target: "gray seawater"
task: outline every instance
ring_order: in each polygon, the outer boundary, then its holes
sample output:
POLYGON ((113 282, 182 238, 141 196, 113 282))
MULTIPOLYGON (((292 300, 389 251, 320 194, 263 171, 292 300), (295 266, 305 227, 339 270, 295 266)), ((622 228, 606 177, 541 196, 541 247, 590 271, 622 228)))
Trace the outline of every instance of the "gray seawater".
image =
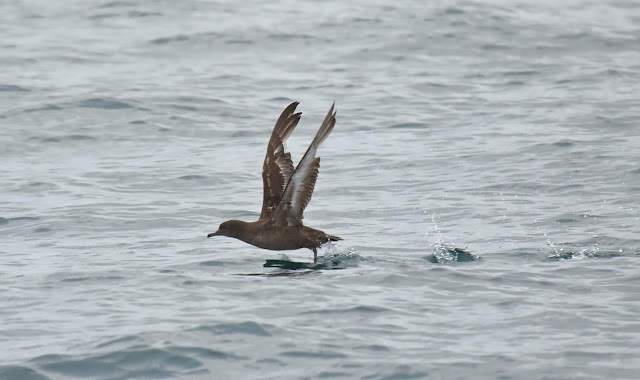
POLYGON ((340 1, 58 1, 33 0, 0 3, 0 363, 0 379, 134 378, 253 379, 611 379, 637 378, 640 365, 640 9, 637 1, 340 1), (321 251, 321 269, 295 266, 312 261, 311 251, 275 252, 262 250, 231 239, 205 239, 224 219, 256 219, 261 206, 261 167, 270 131, 281 110, 293 100, 301 101, 302 120, 288 144, 295 161, 300 158, 334 99, 338 110, 337 127, 320 150, 322 165, 314 196, 305 214, 305 223, 345 239, 321 251))

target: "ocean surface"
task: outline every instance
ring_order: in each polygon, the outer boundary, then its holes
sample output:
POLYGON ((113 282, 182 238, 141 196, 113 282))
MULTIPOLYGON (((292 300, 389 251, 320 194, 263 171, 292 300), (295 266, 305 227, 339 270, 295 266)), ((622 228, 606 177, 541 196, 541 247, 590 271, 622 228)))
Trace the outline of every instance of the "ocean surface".
POLYGON ((640 366, 640 3, 632 0, 504 1, 191 1, 32 0, 0 3, 0 379, 637 379, 640 366), (336 129, 319 150, 322 161, 315 193, 305 213, 305 224, 345 239, 321 250, 318 266, 309 250, 281 252, 262 250, 230 238, 205 238, 225 219, 257 220, 262 203, 262 162, 271 130, 282 109, 296 99, 304 114, 288 145, 297 164, 334 99, 338 111, 336 129))

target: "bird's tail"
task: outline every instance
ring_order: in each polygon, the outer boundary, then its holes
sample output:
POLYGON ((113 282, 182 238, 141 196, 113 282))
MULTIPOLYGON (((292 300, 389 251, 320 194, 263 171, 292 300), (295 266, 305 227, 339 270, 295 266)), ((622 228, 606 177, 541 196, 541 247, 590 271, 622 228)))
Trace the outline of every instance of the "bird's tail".
POLYGON ((342 238, 337 236, 331 235, 327 235, 328 240, 333 241, 338 241, 343 240, 342 238))

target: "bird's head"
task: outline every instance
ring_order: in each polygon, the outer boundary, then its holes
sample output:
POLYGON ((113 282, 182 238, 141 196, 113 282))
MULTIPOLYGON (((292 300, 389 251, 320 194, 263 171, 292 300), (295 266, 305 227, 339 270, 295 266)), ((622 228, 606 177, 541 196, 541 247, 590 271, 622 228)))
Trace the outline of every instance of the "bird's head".
POLYGON ((224 236, 237 238, 241 236, 242 232, 246 229, 247 222, 236 220, 230 220, 225 222, 221 223, 217 231, 208 234, 207 238, 214 236, 224 236))

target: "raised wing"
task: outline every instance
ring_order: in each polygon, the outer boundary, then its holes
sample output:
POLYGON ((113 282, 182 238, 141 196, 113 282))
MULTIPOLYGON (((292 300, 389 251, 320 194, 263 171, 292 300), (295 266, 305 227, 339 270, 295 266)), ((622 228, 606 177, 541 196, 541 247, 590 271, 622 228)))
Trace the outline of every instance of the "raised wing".
POLYGON ((290 153, 285 152, 285 148, 284 144, 300 120, 301 113, 293 113, 300 102, 293 102, 283 111, 275 125, 270 139, 268 144, 266 156, 263 165, 263 203, 260 220, 271 218, 276 207, 283 194, 284 190, 294 171, 290 153))
POLYGON ((336 122, 334 110, 335 102, 331 107, 328 113, 315 137, 287 183, 281 198, 273 213, 272 219, 277 225, 296 226, 302 225, 303 212, 311 198, 317 178, 320 165, 320 158, 315 156, 318 148, 331 132, 336 122))

